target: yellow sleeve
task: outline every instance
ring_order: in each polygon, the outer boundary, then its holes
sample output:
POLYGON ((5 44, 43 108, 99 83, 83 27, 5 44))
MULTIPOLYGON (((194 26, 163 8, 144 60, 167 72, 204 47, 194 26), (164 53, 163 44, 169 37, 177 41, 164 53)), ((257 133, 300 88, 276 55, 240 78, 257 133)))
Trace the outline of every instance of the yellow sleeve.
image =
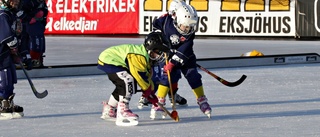
POLYGON ((152 86, 152 91, 154 88, 154 87, 153 83, 151 79, 151 72, 150 74, 151 68, 149 61, 148 63, 146 57, 138 54, 128 54, 127 57, 128 64, 129 70, 131 74, 135 79, 142 90, 147 90, 150 85, 152 86))

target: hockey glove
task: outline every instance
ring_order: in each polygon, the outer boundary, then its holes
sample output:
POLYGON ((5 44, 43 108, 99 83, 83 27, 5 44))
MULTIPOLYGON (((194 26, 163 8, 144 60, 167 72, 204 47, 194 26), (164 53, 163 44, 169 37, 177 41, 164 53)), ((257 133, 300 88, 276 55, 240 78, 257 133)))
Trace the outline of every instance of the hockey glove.
POLYGON ((27 59, 23 59, 23 63, 27 71, 28 70, 32 70, 33 69, 33 65, 32 60, 31 58, 25 58, 27 59))
POLYGON ((142 96, 146 98, 149 98, 147 97, 154 93, 153 89, 152 91, 152 86, 150 85, 147 90, 143 91, 143 92, 142 96))
POLYGON ((35 21, 41 21, 43 18, 44 14, 45 13, 41 10, 37 12, 34 17, 30 20, 29 24, 33 24, 37 22, 35 21))
POLYGON ((18 53, 18 49, 16 48, 12 48, 10 49, 11 55, 15 64, 19 64, 20 60, 21 62, 20 56, 19 58, 17 51, 18 53))
POLYGON ((168 69, 170 71, 170 73, 175 65, 173 63, 169 62, 169 63, 165 65, 163 69, 165 74, 166 73, 167 73, 168 69))
POLYGON ((157 102, 158 104, 158 99, 156 95, 154 94, 150 94, 152 95, 149 95, 147 99, 150 101, 148 102, 151 102, 155 107, 159 107, 158 106, 157 102))
POLYGON ((143 92, 142 96, 146 98, 155 106, 157 106, 158 100, 158 99, 154 93, 153 89, 152 91, 152 87, 151 85, 148 89, 143 92))

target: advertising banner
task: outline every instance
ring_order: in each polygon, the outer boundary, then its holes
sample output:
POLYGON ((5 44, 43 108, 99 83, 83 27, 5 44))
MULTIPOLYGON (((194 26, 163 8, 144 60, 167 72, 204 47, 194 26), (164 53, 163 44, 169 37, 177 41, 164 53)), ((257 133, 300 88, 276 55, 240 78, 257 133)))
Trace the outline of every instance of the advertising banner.
POLYGON ((253 36, 295 36, 295 0, 221 0, 217 6, 215 6, 216 11, 212 14, 216 15, 219 20, 219 25, 214 25, 214 29, 217 30, 215 35, 253 36))
POLYGON ((139 13, 139 5, 138 0, 48 0, 47 2, 49 13, 47 18, 48 22, 46 29, 46 34, 138 34, 139 20, 138 21, 139 13))
MULTIPOLYGON (((139 28, 139 33, 142 34, 148 34, 151 30, 152 32, 152 24, 153 20, 162 15, 167 13, 170 4, 172 0, 140 0, 140 14, 139 21, 140 19, 139 28)), ((213 9, 214 3, 219 3, 219 1, 207 0, 191 0, 189 1, 187 0, 186 3, 191 5, 194 6, 197 11, 199 18, 198 24, 196 32, 196 35, 213 35, 214 33, 213 26, 218 20, 213 18, 213 9)))
MULTIPOLYGON (((228 36, 295 36, 295 0, 186 0, 185 2, 190 5, 194 6, 198 13, 199 18, 196 35, 228 36)), ((152 21, 168 11, 169 5, 172 0, 140 0, 140 13, 139 34, 148 34, 152 29, 152 21)))
MULTIPOLYGON (((152 30, 152 22, 160 16, 166 13, 172 0, 48 0, 47 3, 49 11, 48 22, 46 29, 46 34, 149 34, 152 30)), ((184 0, 188 4, 194 6, 197 11, 199 17, 198 24, 196 28, 196 35, 219 36, 296 36, 296 27, 295 6, 296 0, 184 0)), ((319 23, 315 21, 315 26, 319 23)), ((315 29, 319 28, 317 25, 315 29)))

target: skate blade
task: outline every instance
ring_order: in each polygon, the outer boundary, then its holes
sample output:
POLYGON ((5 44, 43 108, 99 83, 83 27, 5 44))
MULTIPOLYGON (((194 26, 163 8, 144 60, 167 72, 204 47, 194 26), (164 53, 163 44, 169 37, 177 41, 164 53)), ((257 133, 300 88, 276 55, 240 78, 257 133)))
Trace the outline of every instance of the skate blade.
POLYGON ((8 120, 13 119, 13 117, 12 113, 0 113, 0 120, 8 120))
POLYGON ((151 107, 151 105, 144 105, 140 104, 136 107, 138 107, 138 109, 142 109, 151 107))
POLYGON ((165 119, 167 115, 165 112, 157 111, 153 112, 151 112, 150 119, 152 120, 156 120, 165 119))
POLYGON ((210 120, 211 118, 211 114, 207 114, 207 116, 210 120))
POLYGON ((19 112, 13 112, 12 114, 12 118, 17 119, 21 118, 25 115, 24 114, 23 112, 17 113, 19 112))
POLYGON ((150 119, 153 120, 161 120, 166 119, 166 116, 162 115, 161 117, 159 116, 150 116, 150 119))
POLYGON ((204 115, 206 115, 210 120, 211 116, 211 112, 207 113, 204 113, 204 115))
POLYGON ((137 119, 132 119, 128 118, 130 119, 122 119, 118 120, 117 118, 116 123, 116 125, 119 126, 135 126, 139 124, 137 123, 139 123, 137 119))
POLYGON ((109 117, 101 116, 100 118, 107 121, 114 121, 115 123, 116 119, 117 118, 112 117, 109 117))

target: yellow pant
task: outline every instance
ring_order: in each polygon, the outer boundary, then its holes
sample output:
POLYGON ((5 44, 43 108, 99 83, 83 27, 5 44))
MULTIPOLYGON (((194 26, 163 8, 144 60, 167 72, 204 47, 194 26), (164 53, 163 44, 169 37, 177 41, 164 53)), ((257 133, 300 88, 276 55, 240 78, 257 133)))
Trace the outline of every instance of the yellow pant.
MULTIPOLYGON (((163 85, 159 85, 158 90, 157 96, 161 98, 165 98, 169 91, 169 87, 163 85)), ((197 99, 202 96, 204 96, 204 93, 203 86, 200 86, 194 89, 192 89, 193 92, 196 97, 196 99, 197 99)))

